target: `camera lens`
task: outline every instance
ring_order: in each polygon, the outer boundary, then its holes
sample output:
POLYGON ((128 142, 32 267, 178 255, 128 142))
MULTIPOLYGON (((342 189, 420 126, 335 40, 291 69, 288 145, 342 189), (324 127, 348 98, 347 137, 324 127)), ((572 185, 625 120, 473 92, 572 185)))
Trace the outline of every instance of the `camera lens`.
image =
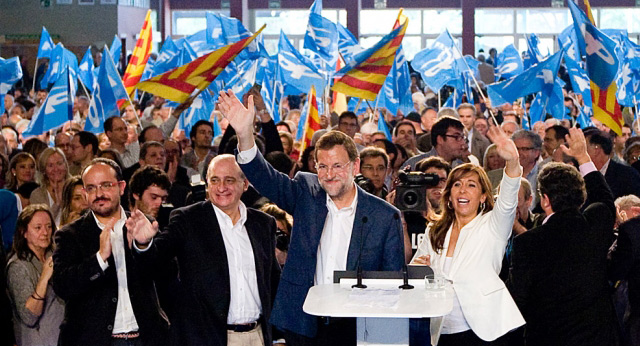
POLYGON ((409 208, 412 208, 416 206, 419 202, 419 198, 418 194, 414 191, 412 190, 408 190, 403 196, 403 201, 405 205, 409 208))

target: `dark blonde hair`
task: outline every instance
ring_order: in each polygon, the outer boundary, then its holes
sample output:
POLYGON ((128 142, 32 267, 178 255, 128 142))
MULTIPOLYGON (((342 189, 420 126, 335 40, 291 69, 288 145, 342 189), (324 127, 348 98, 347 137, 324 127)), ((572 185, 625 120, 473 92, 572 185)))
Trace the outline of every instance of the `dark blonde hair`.
POLYGON ((17 219, 12 248, 12 253, 15 253, 20 260, 29 260, 35 255, 28 246, 27 240, 24 236, 28 228, 29 223, 31 222, 36 213, 42 211, 47 213, 50 219, 52 226, 52 231, 50 237, 50 244, 46 250, 47 252, 53 249, 53 235, 56 231, 56 227, 54 219, 48 207, 43 204, 31 204, 22 210, 17 219))
POLYGON ((62 205, 61 218, 61 223, 60 227, 72 221, 73 220, 69 220, 69 216, 71 213, 71 205, 73 198, 73 193, 76 186, 80 186, 83 187, 83 183, 81 177, 78 175, 71 177, 67 179, 63 187, 62 200, 61 207, 62 205))
POLYGON ((482 191, 486 198, 484 208, 480 207, 478 213, 485 213, 492 210, 494 206, 494 202, 492 194, 492 185, 485 171, 480 167, 470 163, 455 167, 448 176, 445 187, 442 194, 441 201, 441 213, 430 215, 430 219, 433 220, 429 233, 429 237, 432 247, 436 252, 440 252, 443 248, 444 240, 449 229, 455 220, 455 211, 449 205, 449 199, 451 195, 451 189, 454 183, 458 181, 465 176, 472 174, 477 174, 482 191))

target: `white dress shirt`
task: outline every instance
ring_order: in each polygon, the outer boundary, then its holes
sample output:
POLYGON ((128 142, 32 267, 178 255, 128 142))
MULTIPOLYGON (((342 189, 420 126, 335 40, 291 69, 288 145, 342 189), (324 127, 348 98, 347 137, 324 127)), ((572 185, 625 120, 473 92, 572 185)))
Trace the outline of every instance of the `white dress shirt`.
POLYGON ((234 225, 230 217, 216 206, 212 204, 214 210, 219 224, 224 243, 229 268, 230 290, 230 304, 227 319, 227 324, 243 324, 255 322, 259 319, 262 307, 257 284, 257 277, 253 249, 245 225, 247 218, 247 213, 246 206, 240 201, 239 209, 241 217, 234 225))
MULTIPOLYGON (((127 271, 125 259, 125 244, 126 240, 123 234, 123 229, 126 219, 126 214, 120 206, 120 217, 115 224, 110 236, 112 248, 112 254, 114 258, 118 283, 118 298, 115 318, 112 331, 113 334, 133 332, 138 330, 138 325, 134 314, 128 289, 127 278, 127 271)), ((109 264, 102 260, 99 251, 96 255, 99 263, 103 271, 107 269, 109 264)), ((92 214, 99 228, 103 231, 106 225, 100 222, 92 211, 92 214)))
POLYGON ((334 270, 346 270, 348 252, 351 238, 357 204, 358 194, 357 189, 353 200, 350 206, 339 209, 327 194, 326 201, 328 212, 323 229, 317 253, 316 273, 314 279, 316 285, 321 284, 333 284, 334 270))
MULTIPOLYGON (((328 213, 326 218, 317 252, 316 272, 314 278, 315 285, 333 283, 334 270, 346 270, 347 259, 357 204, 358 196, 358 192, 356 187, 356 192, 353 200, 350 206, 340 209, 338 209, 332 199, 327 194, 327 203, 328 213)), ((257 148, 255 144, 251 149, 239 152, 237 160, 239 164, 244 164, 249 162, 254 159, 257 152, 257 148)))

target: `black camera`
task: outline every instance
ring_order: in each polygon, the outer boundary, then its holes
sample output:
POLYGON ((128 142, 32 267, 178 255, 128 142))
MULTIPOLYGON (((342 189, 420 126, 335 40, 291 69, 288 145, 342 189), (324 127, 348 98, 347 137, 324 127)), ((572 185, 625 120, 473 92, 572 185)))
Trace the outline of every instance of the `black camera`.
POLYGON ((428 206, 426 193, 427 187, 432 187, 437 186, 439 182, 439 178, 437 174, 429 173, 400 171, 398 176, 400 183, 396 188, 395 206, 402 211, 426 211, 428 206))
POLYGON ((364 190, 369 193, 374 194, 375 192, 375 187, 372 181, 361 174, 357 174, 354 178, 354 182, 364 190))

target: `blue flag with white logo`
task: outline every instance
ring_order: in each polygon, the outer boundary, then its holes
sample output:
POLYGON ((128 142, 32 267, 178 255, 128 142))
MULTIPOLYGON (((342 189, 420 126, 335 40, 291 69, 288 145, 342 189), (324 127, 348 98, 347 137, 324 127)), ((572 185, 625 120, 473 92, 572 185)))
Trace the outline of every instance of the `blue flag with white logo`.
POLYGON ((353 58, 357 54, 365 50, 359 44, 357 40, 350 31, 338 22, 336 26, 339 35, 338 44, 338 48, 339 52, 345 60, 345 63, 349 63, 353 58))
POLYGON ((546 88, 550 91, 552 90, 564 52, 565 51, 561 50, 550 57, 526 70, 522 73, 508 80, 487 86, 487 89, 492 105, 497 106, 507 103, 511 103, 521 97, 541 91, 546 88))
POLYGON ((592 108, 592 100, 590 82, 589 78, 584 70, 579 65, 579 64, 568 56, 565 56, 564 60, 574 93, 582 95, 584 104, 590 111, 592 108))
POLYGON ((39 110, 32 118, 22 135, 26 137, 39 135, 45 132, 63 125, 64 123, 73 119, 72 109, 73 105, 75 92, 71 82, 71 72, 67 66, 63 72, 49 92, 49 93, 42 106, 39 110))
MULTIPOLYGON (((207 26, 205 35, 207 43, 214 49, 239 41, 252 35, 237 18, 231 18, 219 13, 208 12, 206 15, 207 26)), ((257 39, 252 42, 238 55, 237 60, 255 59, 261 54, 260 43, 262 39, 260 35, 257 39)))
POLYGON ((46 28, 43 25, 42 29, 39 46, 37 56, 37 58, 50 58, 52 52, 54 48, 54 43, 49 34, 46 28))
POLYGON ((586 47, 586 55, 587 73, 592 81, 604 90, 608 88, 615 79, 619 65, 619 61, 616 52, 616 42, 589 23, 586 23, 585 39, 586 47))
POLYGON ((420 72, 424 81, 431 90, 437 92, 448 82, 459 78, 459 72, 456 68, 456 59, 460 57, 452 48, 454 43, 448 31, 444 31, 437 39, 431 47, 423 50, 416 54, 412 62, 412 66, 416 71, 420 72))
POLYGON ((557 36, 558 44, 561 49, 564 48, 566 53, 566 56, 576 61, 581 60, 577 43, 578 41, 574 25, 569 25, 557 36))
POLYGON ((18 56, 13 58, 7 59, 0 58, 0 110, 4 111, 4 97, 14 84, 22 78, 23 74, 18 56))
POLYGON ((111 59, 111 55, 103 56, 103 61, 107 60, 105 65, 100 65, 106 67, 106 74, 107 76, 114 95, 116 99, 116 101, 121 100, 128 100, 128 95, 122 81, 122 79, 116 68, 115 62, 111 59))
POLYGON ((337 58, 339 38, 339 34, 335 24, 321 15, 322 7, 322 0, 315 0, 311 7, 307 28, 304 38, 304 43, 303 47, 318 55, 324 62, 320 67, 327 71, 334 70, 337 58))
POLYGON ((95 83, 94 66, 94 62, 91 51, 91 46, 89 46, 78 68, 78 77, 82 83, 89 92, 93 92, 93 87, 95 83))
POLYGON ((538 63, 544 59, 548 54, 544 55, 540 50, 539 45, 539 39, 536 34, 530 34, 526 35, 527 43, 528 48, 526 52, 525 57, 523 60, 523 65, 524 69, 527 69, 533 65, 538 63))
POLYGON ((225 89, 232 89, 238 98, 242 99, 243 95, 247 93, 251 88, 256 81, 256 76, 258 68, 258 62, 255 60, 246 60, 238 65, 237 70, 238 70, 237 74, 230 79, 226 84, 225 89))
POLYGON ((119 35, 114 35, 114 38, 110 47, 109 50, 111 52, 111 56, 114 62, 120 62, 121 58, 122 50, 122 46, 121 39, 117 36, 119 35))
POLYGON ((281 31, 279 43, 278 62, 279 66, 280 78, 285 88, 285 95, 307 93, 310 89, 311 85, 314 85, 319 94, 325 88, 325 80, 311 61, 300 54, 296 48, 292 44, 283 32, 281 31))
POLYGON ((78 70, 78 60, 74 53, 68 50, 60 43, 58 43, 53 50, 47 71, 41 82, 41 89, 47 89, 48 85, 56 82, 57 80, 63 73, 68 66, 71 71, 73 77, 77 76, 78 70))
POLYGON ((576 39, 577 37, 576 43, 580 56, 582 57, 586 55, 586 45, 585 41, 586 25, 590 24, 590 20, 584 11, 583 12, 573 0, 568 0, 567 3, 573 20, 573 24, 575 29, 576 39))
POLYGON ((195 123, 200 120, 206 120, 208 122, 214 109, 218 94, 211 95, 208 90, 203 90, 193 101, 190 107, 184 111, 178 122, 178 128, 185 131, 187 135, 195 123))
POLYGON ((111 70, 106 66, 109 64, 113 65, 113 63, 107 47, 105 47, 105 52, 102 59, 96 84, 92 96, 89 109, 89 114, 87 117, 84 130, 97 134, 104 132, 104 121, 111 116, 119 116, 120 114, 117 106, 116 99, 109 75, 108 70, 111 70))
POLYGON ((496 82, 503 78, 508 79, 513 77, 523 72, 524 68, 522 59, 519 53, 513 44, 508 44, 501 53, 497 55, 496 60, 495 74, 496 82))
POLYGON ((161 74, 179 66, 177 58, 180 52, 180 48, 176 45, 175 41, 168 37, 164 42, 162 47, 160 50, 152 71, 152 76, 155 76, 161 74))

